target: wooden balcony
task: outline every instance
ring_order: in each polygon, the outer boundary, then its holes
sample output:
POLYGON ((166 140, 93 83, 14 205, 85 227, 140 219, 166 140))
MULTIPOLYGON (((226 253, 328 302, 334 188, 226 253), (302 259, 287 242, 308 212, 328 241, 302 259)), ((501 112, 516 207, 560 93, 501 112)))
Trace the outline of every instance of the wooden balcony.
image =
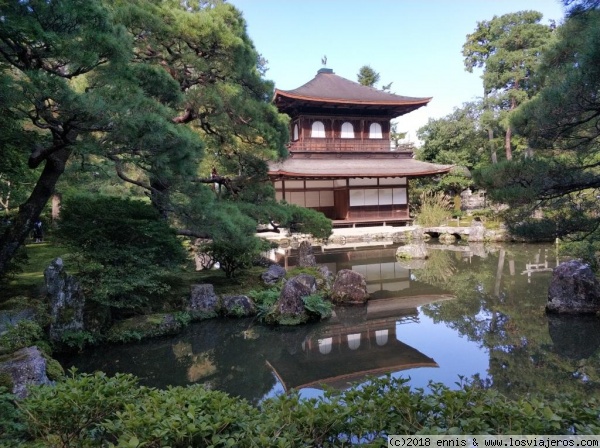
POLYGON ((292 152, 385 152, 412 152, 415 147, 411 144, 402 144, 393 149, 389 140, 377 139, 369 140, 320 138, 318 139, 307 139, 290 142, 289 149, 292 152))

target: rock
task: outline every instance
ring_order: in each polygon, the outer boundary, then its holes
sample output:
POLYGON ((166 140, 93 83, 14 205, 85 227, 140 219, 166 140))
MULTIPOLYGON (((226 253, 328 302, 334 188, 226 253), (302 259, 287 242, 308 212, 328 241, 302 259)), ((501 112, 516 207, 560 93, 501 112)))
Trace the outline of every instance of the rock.
POLYGON ((332 302, 339 304, 365 304, 369 297, 367 290, 366 279, 362 274, 348 269, 341 269, 337 274, 332 287, 331 294, 332 302))
POLYGON ((243 295, 225 295, 222 299, 222 308, 223 312, 226 316, 237 317, 245 317, 255 315, 257 311, 255 303, 247 296, 243 295))
POLYGON ((416 227, 411 233, 410 237, 410 241, 412 241, 416 243, 425 241, 426 235, 424 232, 423 228, 419 227, 416 227))
POLYGON ((317 265, 315 255, 314 257, 312 245, 307 241, 302 241, 299 246, 298 251, 298 261, 297 266, 302 267, 314 267, 317 265))
POLYGON ((74 331, 84 331, 84 315, 85 299, 79 283, 73 276, 69 275, 65 272, 63 262, 61 258, 57 258, 50 263, 44 272, 45 283, 47 292, 47 297, 50 304, 50 319, 49 336, 52 341, 60 341, 64 333, 74 331))
POLYGON ((481 242, 485 241, 485 228, 482 222, 478 220, 473 220, 469 229, 469 233, 468 240, 470 242, 481 242))
POLYGON ((548 298, 548 302, 546 306, 546 311, 555 313, 578 314, 593 314, 600 311, 600 283, 594 274, 590 266, 579 260, 574 260, 559 264, 553 271, 552 279, 549 287, 548 298))
POLYGON ((268 267, 267 271, 262 274, 261 277, 264 283, 268 285, 273 285, 279 282, 283 278, 284 278, 286 274, 286 270, 281 266, 277 264, 273 264, 268 267))
POLYGON ((21 399, 27 397, 27 387, 30 385, 44 385, 51 384, 46 372, 46 361, 39 349, 34 346, 21 349, 11 355, 9 359, 0 362, 0 377, 7 376, 12 384, 12 392, 17 398, 21 399))
POLYGON ((309 317, 302 299, 307 296, 314 294, 317 290, 317 285, 316 278, 308 274, 301 274, 291 278, 284 284, 279 297, 275 305, 275 311, 269 320, 271 323, 288 324, 299 324, 307 321, 309 317))
POLYGON ((416 244, 409 244, 402 246, 398 247, 396 251, 396 259, 425 259, 429 257, 429 254, 426 245, 423 243, 416 244))
POLYGON ((321 275, 322 279, 317 279, 317 286, 319 290, 329 290, 331 287, 334 279, 334 275, 329 268, 325 265, 319 265, 317 268, 318 273, 321 275))
POLYGON ((186 310, 190 312, 194 318, 214 317, 218 314, 219 308, 219 299, 215 292, 212 284, 196 284, 191 286, 190 300, 186 310))
POLYGON ((439 236, 438 239, 441 244, 451 244, 455 243, 457 239, 455 235, 448 233, 444 233, 439 236))

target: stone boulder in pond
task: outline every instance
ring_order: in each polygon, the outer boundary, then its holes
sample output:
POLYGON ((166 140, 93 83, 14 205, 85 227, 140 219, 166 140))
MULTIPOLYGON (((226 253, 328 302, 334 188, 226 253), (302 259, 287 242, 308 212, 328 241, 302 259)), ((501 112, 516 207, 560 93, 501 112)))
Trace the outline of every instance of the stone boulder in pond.
POLYGON ((287 271, 283 267, 277 264, 271 264, 268 268, 261 276, 264 283, 268 285, 274 285, 278 283, 281 279, 285 277, 287 271))
POLYGON ((62 339, 62 335, 66 332, 75 331, 80 331, 84 329, 84 315, 85 299, 79 283, 73 276, 67 274, 64 268, 63 262, 61 258, 55 258, 44 271, 44 275, 47 295, 50 305, 50 313, 51 321, 49 329, 49 336, 51 340, 58 341, 62 339))
POLYGON ((600 311, 600 284, 589 265, 579 260, 573 260, 558 265, 553 271, 552 279, 549 287, 548 298, 548 302, 546 306, 546 311, 555 313, 574 314, 593 314, 600 311))
POLYGON ((480 220, 474 219, 471 224, 469 229, 468 242, 481 242, 485 241, 486 230, 484 224, 480 220))
POLYGON ((298 267, 314 267, 317 265, 315 255, 314 257, 312 245, 307 241, 302 241, 299 246, 298 251, 298 267))
POLYGON ((222 297, 222 311, 226 316, 235 317, 246 317, 255 315, 257 310, 254 302, 246 295, 226 295, 222 297))
POLYGON ((317 285, 316 278, 308 274, 301 274, 291 278, 284 284, 279 297, 275 305, 275 309, 268 321, 272 323, 292 325, 302 323, 307 321, 309 317, 304 304, 303 298, 317 292, 317 285))
POLYGON ((367 290, 366 278, 360 273, 347 269, 341 269, 336 276, 331 291, 331 299, 333 303, 340 304, 349 304, 353 305, 366 303, 369 297, 367 290))
POLYGON ((409 244, 398 247, 396 251, 396 259, 428 259, 429 255, 426 245, 423 243, 419 243, 415 244, 409 244))
POLYGON ((219 308, 219 299, 215 292, 212 284, 196 284, 191 286, 190 300, 186 309, 191 313, 194 318, 214 317, 218 314, 219 308))
POLYGON ((27 397, 27 387, 31 385, 44 385, 51 384, 46 372, 46 361, 39 349, 35 346, 23 348, 12 354, 9 358, 4 361, 0 362, 0 376, 7 376, 12 386, 12 392, 16 397, 21 399, 27 397))

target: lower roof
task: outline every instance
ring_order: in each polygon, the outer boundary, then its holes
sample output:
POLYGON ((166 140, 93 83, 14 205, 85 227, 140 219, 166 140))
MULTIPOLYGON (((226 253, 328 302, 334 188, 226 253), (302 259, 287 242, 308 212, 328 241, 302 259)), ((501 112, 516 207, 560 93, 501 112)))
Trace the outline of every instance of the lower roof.
POLYGON ((289 178, 336 178, 359 177, 422 177, 448 173, 453 165, 441 165, 420 161, 410 158, 331 158, 325 159, 297 158, 293 157, 280 161, 269 163, 269 173, 270 177, 289 178))

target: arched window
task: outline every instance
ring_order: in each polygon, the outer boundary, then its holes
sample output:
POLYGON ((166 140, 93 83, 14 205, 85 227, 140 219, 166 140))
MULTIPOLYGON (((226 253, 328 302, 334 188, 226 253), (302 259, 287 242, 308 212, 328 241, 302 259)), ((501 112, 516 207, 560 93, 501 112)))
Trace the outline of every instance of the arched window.
POLYGON ((375 332, 376 338, 376 342, 378 346, 382 346, 386 344, 388 340, 388 331, 387 329, 385 330, 376 330, 375 332))
POLYGON ((333 338, 329 337, 330 338, 320 339, 318 341, 319 350, 321 354, 328 354, 331 352, 332 348, 332 342, 333 338))
POLYGON ((312 123, 311 132, 311 137, 314 138, 325 138, 325 129, 324 124, 320 121, 316 121, 312 123))
POLYGON ((348 138, 350 139, 354 138, 354 134, 353 125, 349 122, 344 122, 341 127, 341 138, 344 139, 348 138))
POLYGON ((355 350, 359 348, 361 341, 361 336, 360 332, 355 334, 348 334, 347 336, 348 346, 351 350, 355 350))
POLYGON ((382 128, 380 124, 378 123, 371 123, 369 129, 369 138, 372 139, 379 139, 383 138, 382 133, 382 128))
POLYGON ((294 124, 293 131, 293 140, 295 141, 299 139, 299 131, 298 124, 294 124))

